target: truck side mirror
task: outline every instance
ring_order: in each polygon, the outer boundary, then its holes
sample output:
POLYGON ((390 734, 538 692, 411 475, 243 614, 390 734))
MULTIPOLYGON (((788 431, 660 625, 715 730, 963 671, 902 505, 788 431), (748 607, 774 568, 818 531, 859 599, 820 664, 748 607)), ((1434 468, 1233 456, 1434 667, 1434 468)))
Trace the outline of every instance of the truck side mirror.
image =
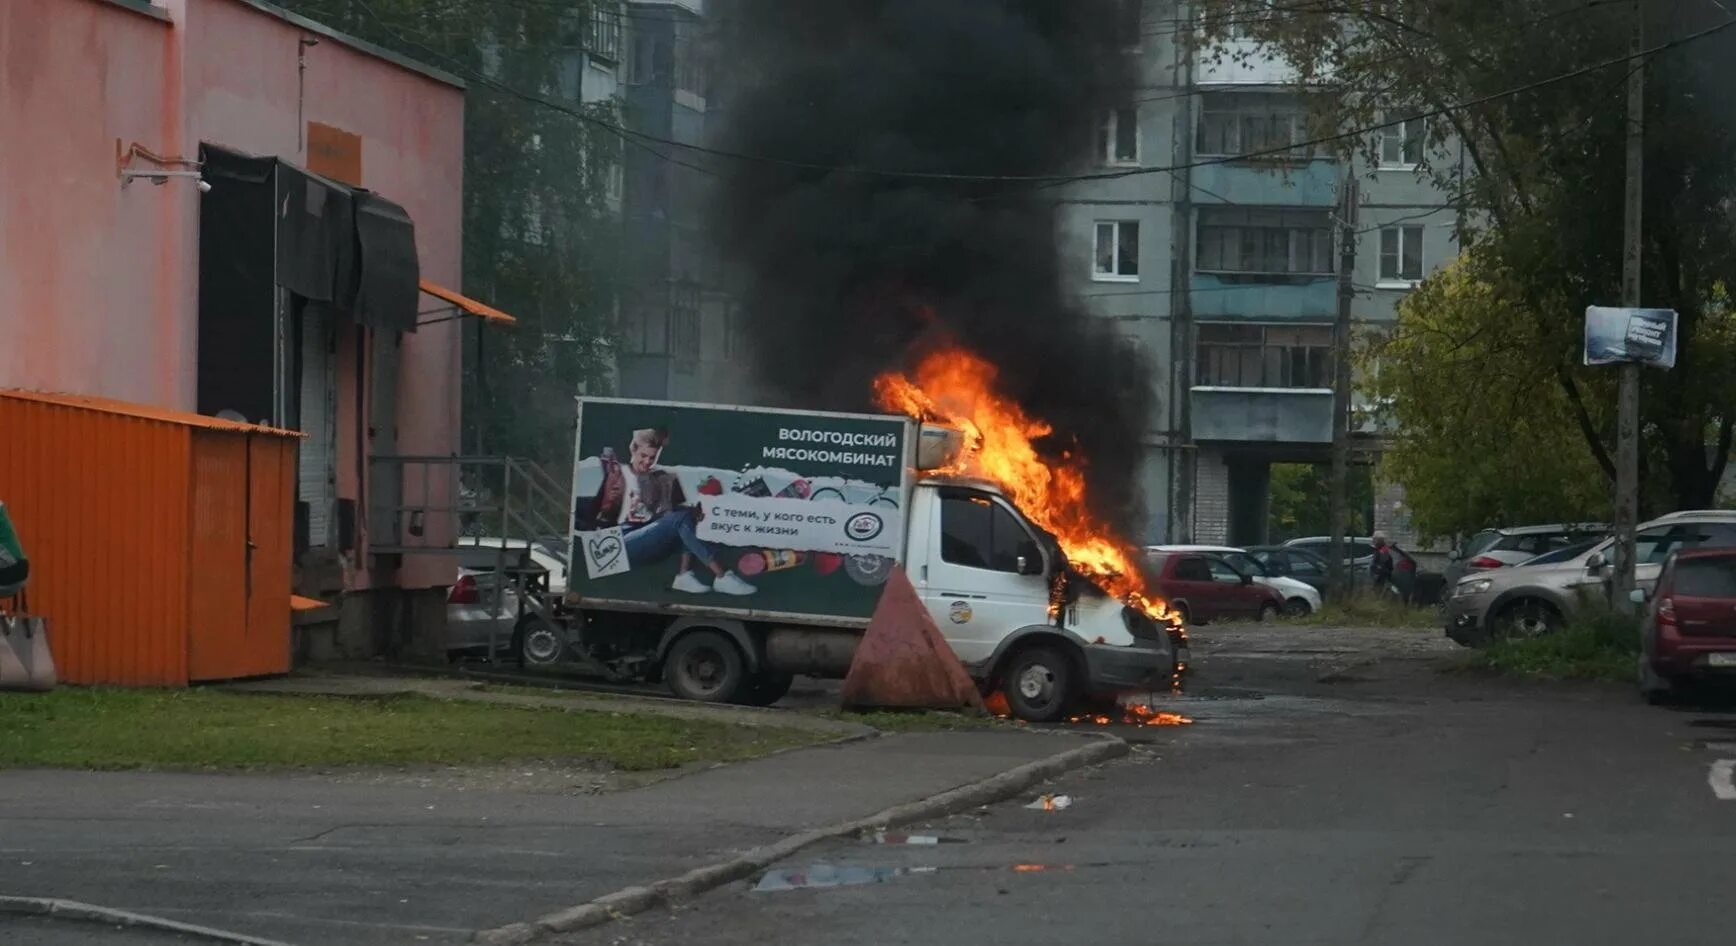
POLYGON ((1041 558, 1025 555, 1019 555, 1016 560, 1017 573, 1021 575, 1038 575, 1042 573, 1041 558))
POLYGON ((1600 553, 1593 553, 1586 559, 1586 568, 1588 573, 1596 574, 1601 572, 1607 564, 1604 556, 1600 553))

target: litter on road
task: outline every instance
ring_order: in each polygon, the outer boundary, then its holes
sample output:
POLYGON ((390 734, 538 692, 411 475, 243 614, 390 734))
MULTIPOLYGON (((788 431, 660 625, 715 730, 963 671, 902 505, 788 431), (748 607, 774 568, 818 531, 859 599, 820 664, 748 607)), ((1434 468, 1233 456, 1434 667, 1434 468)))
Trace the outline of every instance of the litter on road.
POLYGON ((1072 804, 1070 795, 1060 794, 1045 794, 1024 807, 1034 810, 1053 811, 1068 809, 1072 804))
POLYGON ((900 876, 935 872, 935 867, 840 867, 829 865, 814 865, 805 869, 784 869, 768 871, 754 887, 754 892, 770 892, 883 883, 900 876))

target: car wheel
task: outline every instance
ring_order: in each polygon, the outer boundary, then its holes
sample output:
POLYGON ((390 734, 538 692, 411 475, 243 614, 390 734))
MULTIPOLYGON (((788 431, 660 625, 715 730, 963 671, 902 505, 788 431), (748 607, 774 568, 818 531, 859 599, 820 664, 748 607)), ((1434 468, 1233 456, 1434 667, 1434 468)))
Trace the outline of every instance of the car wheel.
POLYGON ((1498 636, 1509 638, 1529 638, 1554 633, 1563 623, 1561 614, 1552 606, 1535 599, 1525 599, 1506 606, 1500 613, 1495 621, 1498 636))
POLYGON ((1258 617, 1259 623, 1270 623, 1276 620, 1280 612, 1280 609, 1277 603, 1268 601, 1261 605, 1258 617))
POLYGON ((1299 597, 1287 599, 1283 611, 1284 615, 1292 617, 1304 617, 1312 613, 1312 607, 1307 600, 1299 597))
POLYGON ((732 640, 721 632, 697 629, 679 638, 670 649, 664 662, 664 678, 671 691, 681 698, 706 702, 731 702, 736 700, 746 684, 746 675, 742 655, 732 640))
POLYGON ((1068 656, 1056 648, 1045 646, 1033 646, 1020 651, 1010 660, 1002 680, 1002 688, 1014 717, 1029 722, 1053 722, 1061 719, 1076 697, 1075 671, 1068 656))
POLYGON ((1672 701, 1679 695, 1681 687, 1680 681, 1658 672, 1652 665, 1646 655, 1642 653, 1637 659, 1638 670, 1637 677, 1638 689, 1642 698, 1650 705, 1665 705, 1672 701))
POLYGON ((787 695, 793 684, 794 674, 763 671, 753 677, 743 689, 739 702, 746 705, 763 707, 772 705, 787 695))
POLYGON ((512 644, 513 656, 520 667, 549 666, 560 662, 565 654, 565 641, 557 627, 540 617, 531 616, 520 622, 514 633, 512 644))

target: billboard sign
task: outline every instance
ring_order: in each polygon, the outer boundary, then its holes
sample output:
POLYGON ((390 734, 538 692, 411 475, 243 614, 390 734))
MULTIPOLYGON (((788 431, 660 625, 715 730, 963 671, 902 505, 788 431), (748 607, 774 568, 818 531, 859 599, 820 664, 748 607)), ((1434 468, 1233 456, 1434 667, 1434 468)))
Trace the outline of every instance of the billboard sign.
POLYGON ((1676 356, 1677 314, 1674 310, 1591 306, 1586 311, 1584 335, 1584 364, 1589 365, 1635 363, 1665 368, 1673 367, 1676 356))

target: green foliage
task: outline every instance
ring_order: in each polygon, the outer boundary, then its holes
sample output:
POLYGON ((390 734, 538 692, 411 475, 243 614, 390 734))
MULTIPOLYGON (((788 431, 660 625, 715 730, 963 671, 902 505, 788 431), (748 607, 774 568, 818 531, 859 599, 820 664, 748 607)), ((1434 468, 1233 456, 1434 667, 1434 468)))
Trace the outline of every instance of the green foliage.
POLYGON ((64 688, 47 694, 0 694, 0 766, 38 766, 103 769, 277 768, 346 765, 471 764, 530 759, 592 761, 629 771, 668 768, 693 762, 741 760, 824 738, 793 730, 647 716, 507 706, 467 701, 444 701, 409 695, 368 699, 234 694, 203 690, 169 690, 64 688))
POLYGON ((516 316, 519 325, 504 329, 465 320, 464 451, 521 456, 558 466, 569 461, 572 398, 582 384, 595 394, 607 386, 621 230, 609 191, 620 172, 622 141, 611 131, 526 97, 541 97, 597 119, 619 122, 617 102, 579 103, 579 52, 586 44, 589 0, 555 3, 478 0, 282 0, 294 11, 465 79, 464 291, 516 316))
POLYGON ((1389 627, 1439 628, 1441 621, 1437 607, 1411 607, 1398 596, 1389 592, 1378 593, 1364 587, 1340 600, 1331 600, 1324 603, 1322 608, 1296 620, 1298 624, 1332 627, 1389 627))
MULTIPOLYGON (((1555 378, 1540 371, 1539 352, 1547 346, 1560 350, 1571 342, 1543 337, 1520 299, 1521 291, 1487 264, 1475 248, 1414 291, 1400 306, 1398 324, 1390 337, 1367 350, 1379 363, 1371 386, 1395 432, 1382 461, 1382 475, 1404 484, 1414 527, 1425 536, 1463 535, 1492 524, 1561 521, 1597 521, 1607 515, 1608 484, 1579 432, 1567 394, 1555 378)), ((1593 375, 1582 380, 1596 426, 1604 429, 1607 380, 1593 375)))
MULTIPOLYGON (((1380 353, 1383 376, 1393 360, 1409 368, 1379 384, 1400 418, 1423 422, 1387 473, 1405 484, 1423 530, 1438 533, 1508 521, 1540 521, 1603 504, 1613 472, 1612 371, 1580 368, 1578 342, 1585 306, 1614 304, 1621 296, 1626 81, 1632 5, 1625 3, 1582 4, 1558 0, 1443 0, 1399 5, 1371 0, 1274 6, 1253 16, 1243 0, 1200 0, 1206 29, 1193 37, 1218 58, 1274 55, 1294 67, 1313 107, 1316 132, 1337 133, 1432 111, 1417 177, 1459 200, 1457 220, 1426 219, 1423 226, 1454 225, 1461 244, 1479 251, 1469 268, 1407 305, 1394 351, 1380 353)), ((1711 505, 1729 452, 1736 415, 1736 352, 1726 288, 1736 276, 1736 220, 1728 210, 1736 181, 1736 88, 1727 77, 1736 31, 1726 30, 1658 54, 1647 61, 1642 303, 1679 310, 1681 328, 1675 370, 1642 372, 1642 502, 1650 510, 1711 505)), ((1644 30, 1651 44, 1695 34, 1728 19, 1716 5, 1644 0, 1644 30)), ((1345 138, 1341 150, 1375 166, 1380 135, 1345 138)))
MULTIPOLYGON (((1304 536, 1329 533, 1329 466, 1324 464, 1274 463, 1269 467, 1269 541, 1278 542, 1304 536)), ((1348 513, 1346 535, 1367 535, 1373 504, 1373 486, 1369 468, 1354 465, 1349 471, 1347 496, 1348 513)))
POLYGON ((1499 640, 1480 651, 1467 662, 1468 667, 1535 679, 1628 682, 1633 680, 1640 648, 1637 622, 1635 618, 1615 612, 1606 605, 1589 606, 1577 613, 1573 621, 1557 632, 1536 637, 1499 640))

